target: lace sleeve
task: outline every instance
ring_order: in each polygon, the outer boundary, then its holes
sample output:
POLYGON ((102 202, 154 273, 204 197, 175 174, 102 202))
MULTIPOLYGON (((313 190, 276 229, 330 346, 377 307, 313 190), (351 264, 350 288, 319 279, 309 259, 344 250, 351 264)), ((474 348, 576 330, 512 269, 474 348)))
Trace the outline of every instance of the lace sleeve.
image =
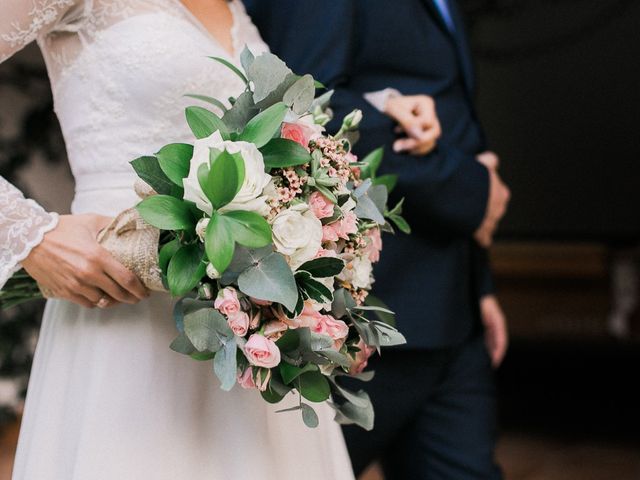
POLYGON ((54 213, 48 213, 33 200, 24 198, 23 194, 16 188, 0 176, 0 289, 6 282, 20 268, 20 262, 26 258, 32 249, 40 243, 45 233, 57 226, 58 215, 54 213))
POLYGON ((41 35, 45 34, 64 21, 64 17, 73 9, 81 4, 83 0, 2 0, 0 10, 0 64, 8 58, 41 35))

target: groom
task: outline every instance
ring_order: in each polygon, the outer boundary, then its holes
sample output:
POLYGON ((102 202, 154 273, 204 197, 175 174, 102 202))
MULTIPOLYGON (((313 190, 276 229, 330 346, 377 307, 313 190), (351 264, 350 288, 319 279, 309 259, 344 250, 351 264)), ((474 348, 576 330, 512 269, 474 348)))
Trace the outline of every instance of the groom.
POLYGON ((376 410, 376 427, 371 434, 350 426, 344 430, 356 474, 361 473, 373 459, 381 460, 387 479, 498 479, 502 476, 494 461, 495 403, 491 368, 500 365, 507 343, 505 319, 495 298, 485 249, 491 244, 493 233, 506 208, 510 194, 498 176, 498 159, 488 148, 473 105, 474 83, 472 64, 460 15, 453 0, 246 0, 247 7, 266 41, 295 71, 310 73, 336 91, 332 104, 338 119, 355 107, 365 112, 356 153, 363 155, 383 144, 386 152, 380 173, 395 173, 400 177, 394 195, 405 198, 405 216, 413 228, 411 237, 401 234, 385 239, 385 248, 376 272, 376 293, 396 311, 398 326, 409 342, 404 348, 384 352, 383 359, 371 361, 377 377, 367 386, 376 410), (420 136, 420 124, 415 122, 417 107, 425 94, 434 97, 443 132, 437 148, 426 156, 399 153, 398 137, 420 136), (398 136, 394 113, 404 132, 398 136))

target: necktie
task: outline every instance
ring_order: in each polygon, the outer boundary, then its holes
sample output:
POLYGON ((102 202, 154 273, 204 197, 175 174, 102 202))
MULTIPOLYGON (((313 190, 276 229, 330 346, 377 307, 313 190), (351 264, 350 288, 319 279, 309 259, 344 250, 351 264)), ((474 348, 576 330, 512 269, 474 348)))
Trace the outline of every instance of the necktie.
POLYGON ((435 5, 439 11, 445 23, 450 31, 453 32, 455 31, 455 27, 447 1, 448 0, 434 0, 435 5))

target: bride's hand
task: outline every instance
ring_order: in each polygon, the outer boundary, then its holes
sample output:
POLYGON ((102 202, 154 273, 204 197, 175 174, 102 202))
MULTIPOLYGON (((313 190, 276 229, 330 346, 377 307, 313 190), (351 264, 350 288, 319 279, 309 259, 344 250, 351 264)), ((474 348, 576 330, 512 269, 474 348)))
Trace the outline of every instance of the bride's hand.
POLYGON ((137 277, 120 263, 105 249, 96 240, 99 231, 108 225, 112 219, 100 215, 84 214, 82 215, 64 215, 60 217, 57 227, 46 234, 40 244, 32 250, 22 264, 25 269, 39 284, 52 292, 55 297, 66 299, 89 308, 96 306, 104 307, 114 305, 119 302, 133 304, 147 297, 149 293, 137 277))

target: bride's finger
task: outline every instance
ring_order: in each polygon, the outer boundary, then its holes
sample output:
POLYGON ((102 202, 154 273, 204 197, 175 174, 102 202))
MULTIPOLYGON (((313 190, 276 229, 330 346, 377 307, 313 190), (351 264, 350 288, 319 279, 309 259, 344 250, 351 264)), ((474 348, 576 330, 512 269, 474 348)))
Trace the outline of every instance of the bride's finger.
MULTIPOLYGON (((127 296, 132 298, 126 303, 135 303, 148 297, 150 293, 136 276, 119 262, 109 253, 105 249, 105 256, 103 257, 102 264, 105 272, 119 287, 127 296)), ((104 290, 109 294, 111 292, 104 290)), ((119 298, 114 296, 115 299, 119 298)))

